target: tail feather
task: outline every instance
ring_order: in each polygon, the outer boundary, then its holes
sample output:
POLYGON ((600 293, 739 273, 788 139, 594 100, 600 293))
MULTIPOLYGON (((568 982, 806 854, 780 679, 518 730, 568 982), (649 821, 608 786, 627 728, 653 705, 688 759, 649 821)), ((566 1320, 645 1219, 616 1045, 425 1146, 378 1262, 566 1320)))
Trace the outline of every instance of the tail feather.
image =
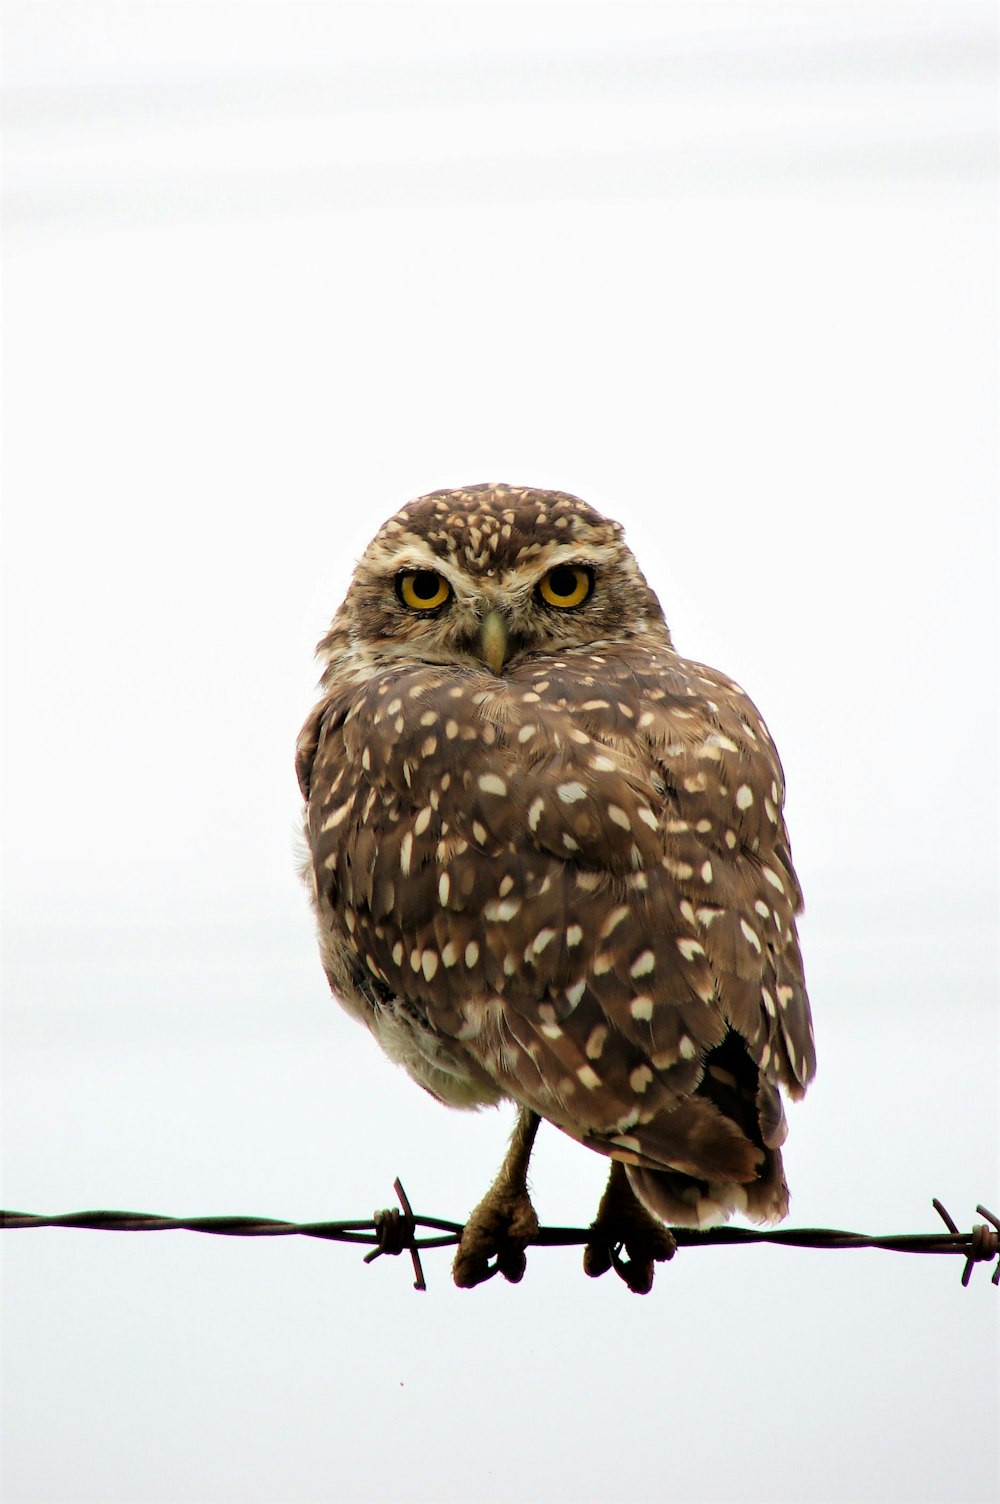
POLYGON ((787 1130, 781 1100, 776 1088, 759 1073, 739 1034, 731 1030, 723 1042, 709 1054, 702 1082, 684 1107, 700 1104, 708 1119, 724 1118, 731 1140, 738 1138, 743 1143, 742 1172, 733 1173, 734 1165, 707 1158, 698 1162, 696 1153, 675 1168, 656 1169, 628 1164, 627 1173, 634 1190, 650 1212, 673 1224, 699 1226, 725 1221, 737 1211, 755 1222, 768 1224, 779 1221, 787 1214, 789 1199, 780 1152, 787 1130))
POLYGON ((626 1167, 628 1178, 638 1197, 653 1214, 669 1224, 681 1226, 707 1226, 726 1221, 737 1212, 755 1223, 768 1225, 781 1221, 788 1213, 789 1195, 779 1150, 767 1150, 755 1180, 744 1184, 703 1180, 671 1170, 652 1170, 631 1166, 626 1167))

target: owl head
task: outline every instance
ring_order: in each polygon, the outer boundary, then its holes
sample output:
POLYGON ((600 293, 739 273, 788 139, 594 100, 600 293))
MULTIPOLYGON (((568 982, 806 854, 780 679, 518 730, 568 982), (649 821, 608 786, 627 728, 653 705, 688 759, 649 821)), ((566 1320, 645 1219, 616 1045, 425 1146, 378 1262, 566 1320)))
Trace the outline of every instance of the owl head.
POLYGON ((358 564, 347 594, 318 650, 340 678, 356 674, 359 679, 399 659, 478 666, 497 674, 525 658, 651 633, 669 645, 668 631, 658 602, 625 543, 622 528, 571 494, 485 483, 464 489, 436 491, 409 503, 382 526, 358 564))

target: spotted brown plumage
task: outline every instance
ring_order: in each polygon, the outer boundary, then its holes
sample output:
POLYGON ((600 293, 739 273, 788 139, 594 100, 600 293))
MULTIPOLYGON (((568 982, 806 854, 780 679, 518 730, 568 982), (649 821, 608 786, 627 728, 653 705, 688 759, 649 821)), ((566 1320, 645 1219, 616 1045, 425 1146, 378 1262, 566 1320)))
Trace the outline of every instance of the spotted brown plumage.
MULTIPOLYGON (((614 524, 569 494, 483 485, 419 498, 384 525, 360 562, 344 602, 320 646, 323 695, 300 736, 298 759, 322 956, 333 991, 419 1083, 449 1105, 474 1106, 509 1098, 622 1165, 603 1235, 628 1242, 627 1197, 668 1221, 699 1224, 740 1210, 759 1221, 779 1220, 788 1208, 779 1150, 786 1130, 780 1090, 799 1098, 813 1075, 815 1054, 794 918, 802 906, 782 816, 783 778, 776 750, 754 705, 731 679, 676 654, 658 603, 614 524)), ((526 1242, 524 1174, 509 1165, 470 1223, 455 1269, 461 1284, 483 1276, 490 1251, 513 1279, 524 1265, 502 1253, 513 1220, 526 1242)), ((526 1167, 530 1136, 523 1117, 515 1158, 526 1167)), ((633 1230, 651 1222, 636 1206, 633 1230)))

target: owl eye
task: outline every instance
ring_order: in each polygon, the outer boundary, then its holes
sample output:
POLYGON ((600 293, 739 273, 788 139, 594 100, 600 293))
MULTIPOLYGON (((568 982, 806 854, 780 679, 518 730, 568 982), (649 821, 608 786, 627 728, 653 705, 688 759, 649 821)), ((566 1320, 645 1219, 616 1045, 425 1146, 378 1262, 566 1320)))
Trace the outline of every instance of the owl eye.
POLYGON ((451 587, 443 577, 433 570, 423 569, 403 572, 396 577, 396 591, 401 602, 408 608, 415 611, 426 612, 434 610, 444 605, 451 597, 451 587))
POLYGON ((583 604, 592 593, 594 581, 593 571, 583 566, 559 565, 549 571, 539 582, 538 590, 541 600, 548 605, 562 609, 572 609, 583 604))

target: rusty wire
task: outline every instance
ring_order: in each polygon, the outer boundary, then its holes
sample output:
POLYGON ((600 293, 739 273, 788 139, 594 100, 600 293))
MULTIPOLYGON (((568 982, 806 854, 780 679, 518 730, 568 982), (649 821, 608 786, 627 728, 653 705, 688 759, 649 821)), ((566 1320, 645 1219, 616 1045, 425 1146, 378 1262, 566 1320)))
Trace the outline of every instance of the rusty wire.
MULTIPOLYGON (((2 1228, 63 1227, 92 1230, 138 1232, 181 1230, 227 1236, 252 1237, 300 1236, 372 1246, 364 1261, 368 1263, 384 1254, 411 1254, 417 1290, 426 1289, 419 1251, 459 1244, 464 1224, 440 1218, 415 1215, 399 1179, 393 1183, 401 1207, 378 1211, 369 1220, 298 1222, 243 1216, 180 1218, 122 1211, 86 1211, 49 1217, 13 1211, 0 1211, 2 1228), (433 1236, 417 1237, 418 1230, 427 1230, 433 1236)), ((877 1249, 896 1252, 964 1256, 962 1285, 967 1287, 975 1263, 998 1260, 990 1283, 1000 1287, 1000 1220, 980 1203, 975 1210, 986 1220, 963 1234, 937 1198, 932 1203, 948 1231, 923 1234, 870 1235, 833 1229, 814 1228, 762 1231, 728 1227, 702 1229, 670 1228, 678 1248, 765 1243, 812 1249, 877 1249)), ((531 1241, 534 1246, 570 1246, 587 1244, 593 1238, 590 1228, 542 1227, 531 1241)))

